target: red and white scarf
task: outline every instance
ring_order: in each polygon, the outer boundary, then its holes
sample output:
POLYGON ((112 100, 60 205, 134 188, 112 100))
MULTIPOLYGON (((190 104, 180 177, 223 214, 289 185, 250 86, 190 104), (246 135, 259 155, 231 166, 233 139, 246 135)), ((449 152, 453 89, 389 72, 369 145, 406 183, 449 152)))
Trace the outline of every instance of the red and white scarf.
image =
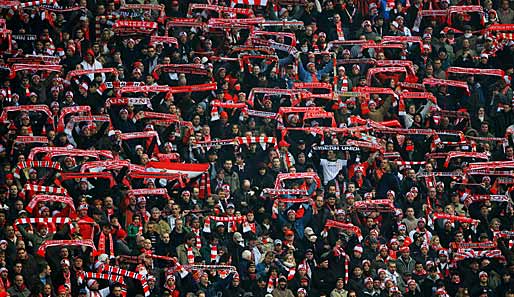
POLYGON ((195 257, 193 252, 193 248, 191 247, 189 247, 186 243, 185 247, 187 251, 187 256, 188 264, 193 265, 195 261, 195 257))
POLYGON ((293 279, 296 273, 296 268, 294 265, 288 269, 288 273, 287 280, 290 281, 293 279))
POLYGON ((104 271, 107 271, 113 274, 123 275, 123 276, 139 280, 141 283, 145 297, 151 296, 150 295, 150 289, 147 282, 145 277, 142 274, 130 271, 114 266, 104 265, 103 268, 104 271))
POLYGON ((67 196, 67 190, 64 188, 59 187, 45 186, 29 184, 25 184, 24 189, 25 191, 34 192, 41 192, 50 193, 56 195, 63 195, 67 196))
POLYGON ((336 23, 336 31, 338 36, 338 40, 345 40, 344 32, 343 31, 342 26, 342 22, 340 21, 336 23))
POLYGON ((292 159, 293 158, 291 154, 288 152, 283 152, 285 153, 280 153, 281 157, 282 160, 286 170, 289 171, 289 168, 293 166, 292 159))
MULTIPOLYGON (((103 231, 100 234, 98 244, 98 252, 105 253, 106 253, 106 247, 105 243, 106 237, 103 231)), ((114 256, 114 245, 112 235, 113 234, 109 233, 109 254, 110 256, 114 256)))
POLYGON ((68 272, 66 273, 63 272, 64 284, 70 287, 68 288, 71 288, 71 280, 70 275, 71 277, 71 273, 68 269, 68 272))
POLYGON ((348 77, 345 75, 343 75, 343 76, 339 78, 341 82, 341 87, 339 91, 344 92, 348 92, 349 90, 349 86, 348 77))
POLYGON ((257 234, 256 230, 256 226, 255 222, 251 222, 245 221, 243 224, 243 233, 250 232, 254 232, 252 233, 257 234))
POLYGON ((210 263, 217 263, 218 257, 217 246, 215 245, 211 245, 210 254, 210 263))
POLYGON ((93 242, 92 240, 88 239, 84 240, 47 240, 41 244, 39 248, 38 249, 37 254, 43 257, 45 257, 45 255, 47 247, 64 246, 86 246, 92 248, 94 253, 98 252, 97 251, 96 247, 93 242))
POLYGON ((268 281, 267 288, 267 292, 270 293, 273 291, 276 286, 277 282, 277 277, 272 277, 270 276, 268 281))
POLYGON ((202 244, 201 240, 200 229, 198 228, 192 228, 192 231, 195 235, 196 243, 196 247, 197 249, 201 249, 202 244))

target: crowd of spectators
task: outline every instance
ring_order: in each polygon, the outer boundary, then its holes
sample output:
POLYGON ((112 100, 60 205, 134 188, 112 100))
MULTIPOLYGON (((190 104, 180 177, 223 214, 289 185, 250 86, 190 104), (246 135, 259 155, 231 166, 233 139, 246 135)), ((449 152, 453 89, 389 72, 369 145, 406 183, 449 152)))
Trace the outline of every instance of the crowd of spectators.
POLYGON ((106 296, 241 297, 342 297, 431 296, 514 297, 514 241, 512 195, 514 188, 514 115, 511 83, 514 67, 514 2, 507 0, 310 0, 107 1, 42 0, 30 2, 0 1, 0 297, 106 296))

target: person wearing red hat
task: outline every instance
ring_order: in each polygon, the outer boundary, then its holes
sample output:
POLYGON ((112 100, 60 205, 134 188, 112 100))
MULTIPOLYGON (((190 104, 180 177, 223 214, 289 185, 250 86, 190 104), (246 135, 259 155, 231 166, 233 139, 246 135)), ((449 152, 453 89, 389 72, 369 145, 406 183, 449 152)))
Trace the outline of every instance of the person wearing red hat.
POLYGON ((397 268, 399 273, 402 274, 405 272, 413 272, 415 267, 416 261, 411 257, 410 252, 410 248, 408 247, 401 247, 399 250, 400 255, 397 259, 397 268))
POLYGON ((77 221, 82 239, 92 239, 93 237, 94 228, 95 222, 92 218, 88 216, 88 205, 85 203, 83 203, 78 206, 77 212, 78 210, 78 221, 77 221))
POLYGON ((81 62, 81 59, 79 55, 76 55, 76 48, 75 46, 71 41, 66 48, 65 51, 65 55, 62 59, 60 64, 64 66, 64 69, 69 71, 75 69, 75 66, 81 62))
POLYGON ((245 294, 245 290, 240 286, 241 282, 240 278, 238 274, 236 274, 232 279, 232 281, 228 287, 225 292, 229 295, 227 296, 242 296, 245 294))
POLYGON ((62 285, 57 288, 57 296, 60 297, 66 297, 68 293, 67 288, 63 285, 62 285))
POLYGON ((172 274, 168 274, 166 277, 166 279, 164 285, 164 289, 169 291, 171 297, 178 297, 180 296, 180 292, 177 287, 176 284, 176 276, 172 274))
MULTIPOLYGON (((95 54, 92 49, 89 49, 83 53, 83 61, 79 64, 82 66, 83 70, 93 70, 102 69, 103 67, 101 63, 95 58, 95 54)), ((94 74, 87 74, 88 78, 92 81, 94 80, 94 74)), ((105 74, 102 73, 102 81, 105 81, 105 74)))
POLYGON ((26 225, 20 225, 19 224, 18 229, 20 232, 25 238, 31 242, 35 249, 39 248, 39 247, 44 241, 52 239, 54 234, 49 234, 49 228, 47 223, 38 223, 36 228, 36 232, 27 232, 26 227, 26 225))
MULTIPOLYGON (((9 288, 12 286, 11 281, 8 275, 9 271, 7 268, 3 267, 1 268, 0 269, 0 292, 5 292, 9 288)), ((3 241, 5 241, 4 239, 3 241)))
POLYGON ((106 297, 110 294, 110 289, 111 288, 107 287, 100 289, 100 285, 97 280, 93 279, 89 279, 86 283, 86 290, 88 293, 88 297, 106 297))
POLYGON ((290 145, 288 142, 283 139, 278 143, 279 148, 280 158, 283 168, 286 168, 287 172, 289 169, 295 165, 295 160, 293 156, 288 150, 288 149, 290 145))

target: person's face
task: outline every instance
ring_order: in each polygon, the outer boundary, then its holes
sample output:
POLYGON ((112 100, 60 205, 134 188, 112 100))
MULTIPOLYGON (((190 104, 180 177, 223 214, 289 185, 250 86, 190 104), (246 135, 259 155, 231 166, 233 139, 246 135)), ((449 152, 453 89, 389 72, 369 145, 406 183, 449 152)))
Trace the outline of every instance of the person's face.
POLYGON ((161 213, 160 210, 156 209, 152 210, 152 218, 156 220, 160 218, 161 213))
POLYGON ((506 156, 511 157, 514 155, 514 149, 511 147, 507 147, 505 151, 506 156))
POLYGON ((113 290, 113 295, 117 297, 120 296, 121 296, 122 292, 122 291, 121 287, 114 287, 113 290))
POLYGON ((175 205, 172 206, 172 213, 174 216, 178 216, 180 213, 180 206, 179 206, 175 204, 175 205))
POLYGON ((26 259, 27 255, 25 250, 23 249, 19 249, 21 250, 17 251, 17 257, 20 259, 26 259))
POLYGON ((170 239, 170 235, 168 233, 164 233, 162 236, 162 241, 166 243, 169 243, 170 239))
POLYGON ((148 48, 147 52, 149 57, 152 58, 155 56, 156 51, 154 47, 149 47, 151 48, 148 48))
POLYGON ((499 221, 494 221, 491 225, 493 229, 493 230, 498 231, 500 230, 500 227, 501 225, 499 221))
POLYGON ((389 263, 388 268, 389 271, 393 273, 396 272, 396 263, 389 263))
POLYGON ((22 264, 20 263, 16 263, 14 267, 14 268, 15 273, 21 273, 21 272, 23 268, 22 264))
POLYGON ((274 168, 280 168, 280 159, 276 158, 275 157, 272 161, 272 164, 274 168))
POLYGON ((44 227, 45 228, 41 228, 39 232, 42 237, 45 237, 48 233, 48 228, 44 227))
POLYGON ((147 239, 144 242, 144 248, 147 250, 151 250, 152 248, 152 244, 151 240, 147 239))
POLYGON ((7 228, 6 226, 6 232, 9 237, 13 237, 11 236, 14 235, 15 231, 14 233, 14 228, 12 226, 8 226, 7 228))
POLYGON ((48 284, 47 284, 43 287, 43 291, 45 295, 51 296, 52 294, 52 287, 48 284))
POLYGON ((74 267, 78 269, 80 269, 83 265, 83 260, 81 258, 78 258, 74 259, 74 267))
POLYGON ((193 220, 192 225, 192 227, 196 229, 200 227, 200 221, 198 219, 194 219, 196 220, 193 220))
POLYGON ((68 258, 69 256, 69 252, 66 248, 62 248, 64 249, 61 249, 60 254, 61 258, 68 258))
POLYGON ((19 275, 18 274, 15 278, 15 282, 16 286, 21 287, 23 285, 24 281, 23 282, 23 277, 19 275))
POLYGON ((113 199, 110 197, 106 197, 105 200, 105 207, 110 208, 114 207, 113 206, 113 199))

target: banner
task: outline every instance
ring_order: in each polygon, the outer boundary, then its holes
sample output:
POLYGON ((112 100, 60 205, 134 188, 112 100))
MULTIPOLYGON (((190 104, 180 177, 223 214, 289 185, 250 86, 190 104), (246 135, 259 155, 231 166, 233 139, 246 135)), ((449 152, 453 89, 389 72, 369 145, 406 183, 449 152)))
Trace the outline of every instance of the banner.
POLYGON ((360 148, 358 147, 347 145, 321 145, 319 146, 314 146, 311 148, 315 151, 330 151, 328 150, 337 151, 351 151, 353 152, 360 151, 360 148))

